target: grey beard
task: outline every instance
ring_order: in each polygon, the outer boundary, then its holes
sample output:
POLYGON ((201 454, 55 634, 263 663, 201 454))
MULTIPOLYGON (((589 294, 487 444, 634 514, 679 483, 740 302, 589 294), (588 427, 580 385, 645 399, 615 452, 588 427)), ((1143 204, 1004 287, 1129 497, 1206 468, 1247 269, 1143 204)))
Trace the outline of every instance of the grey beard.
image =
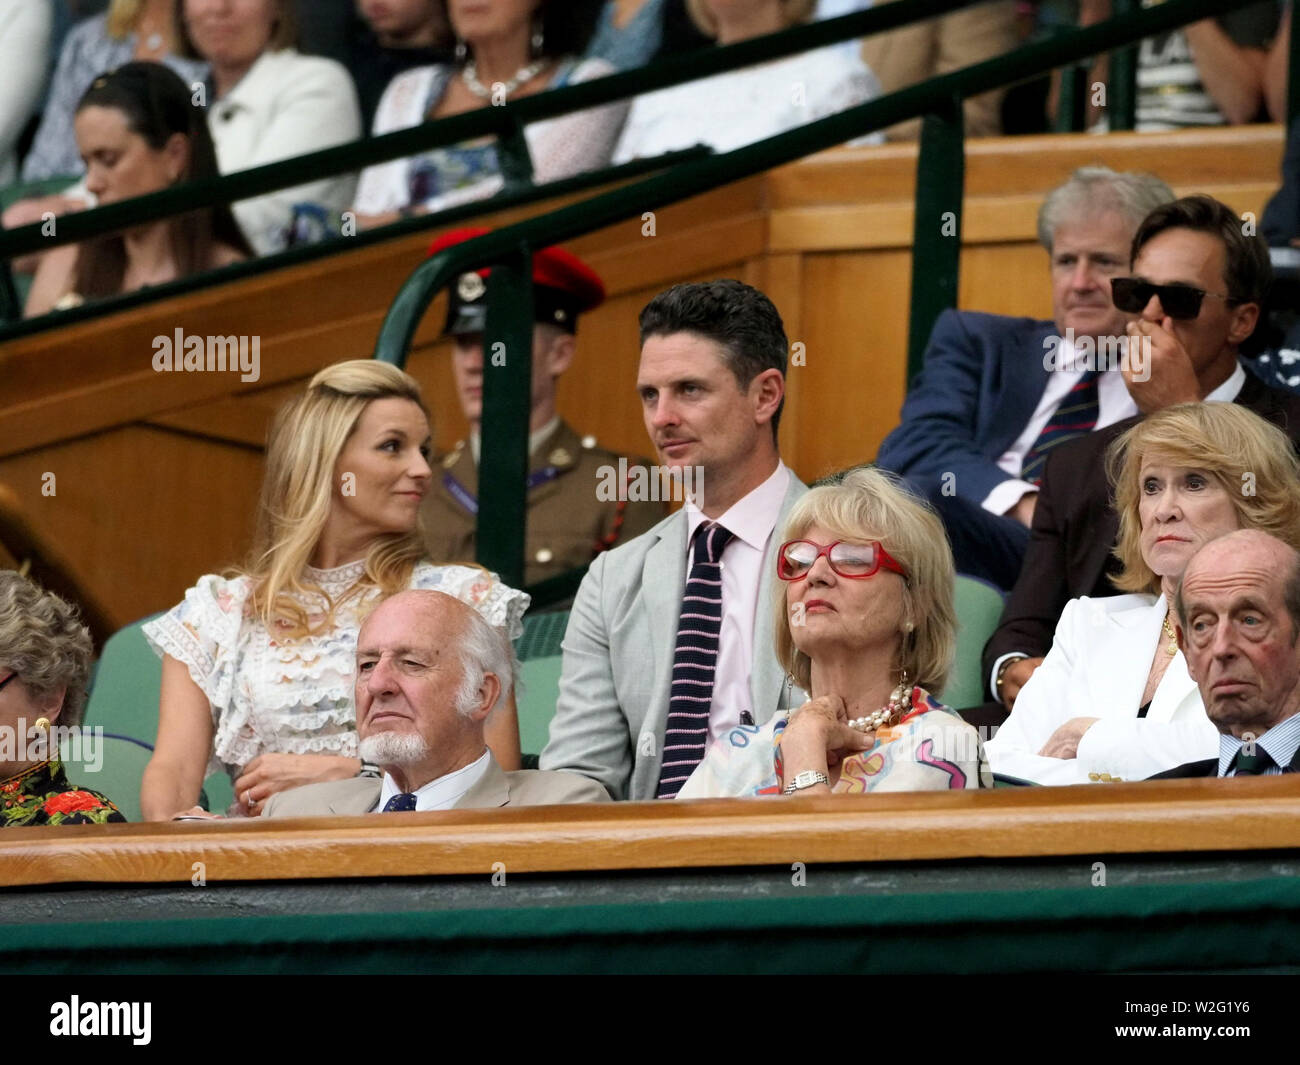
POLYGON ((374 763, 382 767, 391 766, 408 766, 425 760, 429 753, 429 747, 423 737, 415 733, 404 733, 384 731, 369 736, 359 742, 359 756, 362 761, 374 763))

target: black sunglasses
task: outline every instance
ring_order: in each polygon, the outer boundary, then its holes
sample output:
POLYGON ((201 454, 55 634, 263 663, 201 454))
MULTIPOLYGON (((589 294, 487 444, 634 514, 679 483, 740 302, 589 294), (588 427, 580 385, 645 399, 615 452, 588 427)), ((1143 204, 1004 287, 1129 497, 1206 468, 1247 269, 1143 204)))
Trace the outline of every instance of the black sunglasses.
POLYGON ((1112 299, 1116 308, 1127 313, 1141 313, 1153 296, 1157 296, 1165 313, 1173 319, 1186 320, 1194 319, 1199 315, 1204 297, 1211 296, 1231 304, 1241 302, 1230 297, 1209 292, 1189 285, 1177 283, 1163 285, 1151 283, 1135 277, 1117 277, 1111 279, 1112 299))

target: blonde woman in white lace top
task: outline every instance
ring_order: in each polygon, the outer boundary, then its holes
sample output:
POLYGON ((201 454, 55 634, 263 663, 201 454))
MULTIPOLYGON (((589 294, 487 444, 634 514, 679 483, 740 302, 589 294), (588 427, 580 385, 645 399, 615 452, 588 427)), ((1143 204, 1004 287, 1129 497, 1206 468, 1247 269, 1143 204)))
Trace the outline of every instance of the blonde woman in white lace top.
MULTIPOLYGON (((355 642, 362 618, 384 595, 408 588, 437 589, 459 597, 514 639, 529 598, 478 567, 433 565, 425 558, 418 523, 419 504, 431 480, 429 419, 415 380, 388 364, 359 359, 330 366, 316 375, 304 393, 282 407, 271 429, 254 549, 248 566, 235 576, 204 575, 173 610, 145 626, 145 635, 164 661, 156 751, 144 775, 140 805, 147 819, 159 820, 194 811, 205 774, 224 767, 234 783, 237 814, 256 815, 269 795, 302 784, 354 776, 360 771, 352 691, 355 642)), ((517 768, 521 757, 513 703, 496 711, 488 724, 488 744, 503 767, 517 768)))

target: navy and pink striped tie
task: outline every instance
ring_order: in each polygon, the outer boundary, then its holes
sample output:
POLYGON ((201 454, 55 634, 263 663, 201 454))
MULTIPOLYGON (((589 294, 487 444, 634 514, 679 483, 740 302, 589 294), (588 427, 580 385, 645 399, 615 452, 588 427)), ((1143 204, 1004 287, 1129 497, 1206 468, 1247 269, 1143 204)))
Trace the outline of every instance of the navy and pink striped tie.
POLYGON ((685 588, 675 648, 669 708, 657 798, 673 798, 701 761, 709 738, 709 718, 717 664, 722 613, 722 578, 721 555, 735 534, 719 524, 705 521, 697 529, 693 538, 694 555, 685 588))
POLYGON ((1103 370, 1088 370, 1062 400, 1025 456, 1022 464, 1021 479, 1037 485, 1041 482, 1044 465, 1051 449, 1072 439, 1083 436, 1095 428, 1099 417, 1099 377, 1103 370))

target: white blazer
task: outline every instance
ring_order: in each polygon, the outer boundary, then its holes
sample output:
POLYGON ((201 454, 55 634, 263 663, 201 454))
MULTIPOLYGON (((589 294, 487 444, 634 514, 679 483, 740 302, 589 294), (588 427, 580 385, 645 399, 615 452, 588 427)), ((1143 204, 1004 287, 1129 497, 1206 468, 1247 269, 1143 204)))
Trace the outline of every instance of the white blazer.
MULTIPOLYGON (((263 53, 227 96, 210 104, 207 118, 222 174, 229 174, 356 140, 362 135, 360 110, 351 76, 343 66, 329 59, 301 55, 292 49, 263 53)), ((355 175, 343 174, 233 204, 233 213, 258 255, 283 250, 296 203, 315 203, 339 214, 350 207, 356 183, 355 175)))
POLYGON ((1015 700, 1013 712, 986 747, 993 772, 1047 784, 1089 783, 1091 773, 1136 781, 1185 763, 1218 756, 1219 732, 1206 715, 1198 688, 1189 675, 1181 651, 1172 658, 1154 694, 1146 718, 1136 717, 1156 649, 1168 641, 1162 630, 1166 599, 1143 594, 1071 600, 1064 609, 1049 653, 1015 700), (1046 758, 1037 753, 1060 725, 1075 717, 1099 717, 1083 736, 1075 759, 1046 758))

